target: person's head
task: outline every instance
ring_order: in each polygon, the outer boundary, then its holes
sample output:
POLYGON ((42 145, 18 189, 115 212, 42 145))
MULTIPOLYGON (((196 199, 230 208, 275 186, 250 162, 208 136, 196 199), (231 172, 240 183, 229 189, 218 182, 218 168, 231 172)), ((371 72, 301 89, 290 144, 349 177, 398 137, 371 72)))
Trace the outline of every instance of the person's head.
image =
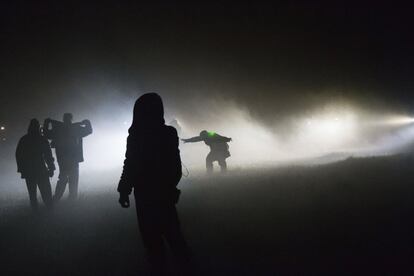
POLYGON ((31 135, 39 135, 41 134, 40 129, 40 124, 38 120, 34 118, 35 119, 31 119, 28 129, 28 134, 31 135))
POLYGON ((133 121, 130 130, 136 128, 148 128, 160 126, 164 125, 165 121, 164 120, 164 110, 163 103, 161 98, 158 94, 154 93, 146 93, 137 99, 134 106, 133 117, 133 121))
POLYGON ((63 118, 63 122, 66 124, 71 124, 73 119, 73 115, 70 113, 64 113, 63 118))
POLYGON ((207 138, 208 138, 208 132, 206 130, 202 130, 199 135, 200 137, 204 139, 207 138))

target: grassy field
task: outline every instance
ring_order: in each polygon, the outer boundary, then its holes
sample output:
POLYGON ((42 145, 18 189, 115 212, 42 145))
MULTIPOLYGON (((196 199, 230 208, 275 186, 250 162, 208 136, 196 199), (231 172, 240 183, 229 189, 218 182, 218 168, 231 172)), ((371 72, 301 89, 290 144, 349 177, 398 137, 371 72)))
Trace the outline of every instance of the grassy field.
MULTIPOLYGON (((178 207, 183 229, 194 254, 194 260, 200 275, 413 275, 414 267, 411 263, 414 256, 414 161, 402 156, 350 160, 322 166, 255 169, 230 171, 227 175, 215 175, 211 177, 192 175, 181 182, 182 197, 178 207)), ((117 195, 110 183, 104 183, 103 189, 83 193, 76 205, 63 201, 50 213, 43 210, 37 215, 32 215, 25 199, 8 204, 3 201, 0 221, 1 269, 3 275, 147 275, 144 252, 138 231, 134 208, 122 209, 117 205, 117 195)))

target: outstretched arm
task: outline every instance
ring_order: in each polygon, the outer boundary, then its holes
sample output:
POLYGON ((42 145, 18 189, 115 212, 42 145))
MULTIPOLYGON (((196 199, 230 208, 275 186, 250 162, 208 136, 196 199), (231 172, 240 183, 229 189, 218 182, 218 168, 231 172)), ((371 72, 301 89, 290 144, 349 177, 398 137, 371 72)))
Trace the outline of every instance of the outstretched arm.
POLYGON ((199 136, 196 136, 191 138, 185 139, 181 139, 184 143, 193 142, 199 142, 204 140, 199 136))

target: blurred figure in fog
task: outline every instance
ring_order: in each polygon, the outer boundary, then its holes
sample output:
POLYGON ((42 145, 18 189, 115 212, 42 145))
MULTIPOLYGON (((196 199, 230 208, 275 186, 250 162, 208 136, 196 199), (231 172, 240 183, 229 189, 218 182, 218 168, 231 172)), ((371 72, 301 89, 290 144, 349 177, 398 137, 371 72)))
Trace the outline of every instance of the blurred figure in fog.
POLYGON ((37 188, 39 188, 43 201, 49 209, 52 205, 52 195, 51 186, 49 178, 54 175, 55 167, 51 149, 48 141, 41 133, 40 125, 38 119, 31 119, 28 129, 28 133, 19 140, 16 151, 17 171, 21 173, 21 178, 25 179, 29 195, 31 206, 36 211, 38 207, 37 194, 37 188))
POLYGON ((180 191, 176 188, 182 176, 180 155, 178 147, 178 138, 176 129, 164 124, 164 110, 162 101, 159 95, 155 93, 148 93, 140 97, 135 104, 133 114, 133 120, 127 140, 126 156, 121 177, 118 187, 120 195, 119 202, 123 208, 129 208, 129 194, 134 190, 135 201, 139 227, 153 275, 167 275, 166 247, 163 238, 167 241, 178 262, 181 272, 185 274, 189 272, 190 254, 185 240, 182 234, 176 208, 179 197, 180 191))
POLYGON ((171 126, 175 128, 179 137, 181 136, 181 130, 182 130, 180 125, 176 119, 174 119, 168 124, 171 126))
POLYGON ((201 131, 199 136, 194 137, 187 139, 181 139, 185 143, 194 142, 198 142, 202 141, 210 147, 210 151, 206 158, 206 163, 207 173, 213 173, 213 162, 218 161, 222 172, 227 172, 227 167, 226 158, 230 157, 229 147, 227 143, 233 139, 226 137, 222 136, 214 132, 209 132, 204 130, 201 131))
POLYGON ((53 120, 49 118, 44 121, 44 131, 45 137, 51 140, 51 146, 55 148, 57 160, 59 167, 59 175, 53 199, 56 201, 60 199, 63 195, 67 185, 69 182, 69 199, 76 199, 78 192, 79 170, 79 163, 84 161, 83 154, 83 143, 82 139, 92 133, 92 127, 89 120, 83 120, 82 122, 72 123, 73 117, 71 113, 65 113, 63 116, 63 122, 53 120))

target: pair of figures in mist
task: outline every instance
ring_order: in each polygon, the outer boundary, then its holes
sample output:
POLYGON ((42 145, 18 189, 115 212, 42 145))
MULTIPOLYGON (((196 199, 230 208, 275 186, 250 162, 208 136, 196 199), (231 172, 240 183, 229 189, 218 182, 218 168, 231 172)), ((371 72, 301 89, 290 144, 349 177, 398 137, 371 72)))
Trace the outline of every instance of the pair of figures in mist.
POLYGON ((37 196, 37 188, 39 188, 42 198, 46 206, 50 208, 53 202, 58 201, 62 196, 68 183, 69 185, 69 199, 76 199, 78 192, 79 168, 79 163, 83 161, 83 155, 82 138, 87 136, 92 133, 92 128, 89 119, 78 123, 72 123, 72 114, 66 112, 63 117, 63 122, 50 119, 46 119, 42 129, 37 119, 32 119, 28 129, 28 133, 19 140, 16 151, 17 170, 21 173, 21 177, 25 179, 32 208, 36 210, 38 205, 37 196), (49 178, 54 176, 55 164, 50 145, 48 140, 51 140, 52 148, 55 148, 56 152, 57 162, 59 166, 59 175, 54 196, 52 201, 52 191, 49 178))

